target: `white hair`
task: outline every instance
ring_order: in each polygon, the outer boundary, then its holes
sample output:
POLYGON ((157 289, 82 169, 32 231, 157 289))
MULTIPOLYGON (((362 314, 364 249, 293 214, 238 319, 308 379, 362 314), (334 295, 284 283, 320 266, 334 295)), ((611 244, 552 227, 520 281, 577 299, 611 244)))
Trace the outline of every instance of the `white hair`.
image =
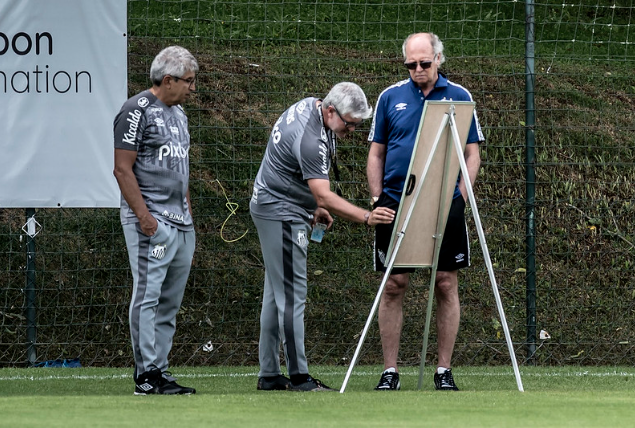
POLYGON ((357 84, 350 82, 340 82, 331 89, 323 101, 323 109, 333 105, 341 115, 349 115, 356 119, 368 119, 372 114, 372 108, 368 103, 367 99, 362 89, 357 84))
POLYGON ((153 84, 160 86, 165 75, 171 75, 178 78, 183 76, 188 72, 198 72, 199 68, 197 61, 191 53, 185 48, 178 46, 169 46, 160 51, 154 59, 151 65, 150 72, 150 78, 153 84))
POLYGON ((406 48, 407 44, 412 38, 417 37, 423 35, 428 35, 432 46, 434 55, 438 58, 439 64, 443 64, 445 61, 445 57, 443 52, 444 48, 443 43, 436 34, 430 32, 428 33, 414 33, 409 35, 404 41, 402 45, 402 51, 404 59, 405 60, 407 56, 406 53, 406 48))

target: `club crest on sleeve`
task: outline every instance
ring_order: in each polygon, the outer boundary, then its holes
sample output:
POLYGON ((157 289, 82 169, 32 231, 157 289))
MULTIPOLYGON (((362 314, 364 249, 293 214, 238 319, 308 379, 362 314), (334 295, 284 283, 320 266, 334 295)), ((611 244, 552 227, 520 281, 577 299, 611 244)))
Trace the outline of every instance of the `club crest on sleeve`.
POLYGON ((138 106, 142 108, 146 107, 149 103, 149 102, 148 98, 144 97, 140 97, 137 102, 138 106))

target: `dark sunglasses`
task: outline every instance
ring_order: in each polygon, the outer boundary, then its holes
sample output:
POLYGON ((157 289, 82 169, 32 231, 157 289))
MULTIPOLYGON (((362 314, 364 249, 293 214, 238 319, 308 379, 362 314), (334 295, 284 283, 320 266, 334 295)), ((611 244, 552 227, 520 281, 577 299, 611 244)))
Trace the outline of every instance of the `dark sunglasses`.
POLYGON ((416 70, 418 64, 423 70, 429 69, 432 65, 432 61, 415 61, 413 62, 404 63, 404 65, 407 69, 412 70, 416 70))

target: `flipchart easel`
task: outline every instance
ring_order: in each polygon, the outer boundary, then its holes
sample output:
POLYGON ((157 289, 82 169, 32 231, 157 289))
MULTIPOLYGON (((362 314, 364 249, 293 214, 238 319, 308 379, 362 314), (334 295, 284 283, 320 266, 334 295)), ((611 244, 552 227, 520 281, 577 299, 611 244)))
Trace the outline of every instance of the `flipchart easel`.
MULTIPOLYGON (((463 153, 474 113, 475 102, 441 101, 426 101, 423 111, 404 189, 390 245, 384 262, 386 270, 340 391, 344 392, 371 323, 378 308, 385 285, 394 267, 431 267, 431 275, 422 353, 419 375, 418 390, 422 384, 430 325, 438 258, 446 222, 459 170, 465 178, 469 176, 463 153), (409 223, 413 217, 424 221, 409 223), (431 145, 428 140, 433 134, 435 138, 431 145), (426 203, 418 203, 421 195, 426 203), (415 173, 422 170, 419 179, 415 173), (439 129, 434 133, 436 123, 439 129)), ((511 339, 494 274, 471 183, 467 178, 465 185, 499 313, 512 363, 519 392, 524 391, 511 339)))

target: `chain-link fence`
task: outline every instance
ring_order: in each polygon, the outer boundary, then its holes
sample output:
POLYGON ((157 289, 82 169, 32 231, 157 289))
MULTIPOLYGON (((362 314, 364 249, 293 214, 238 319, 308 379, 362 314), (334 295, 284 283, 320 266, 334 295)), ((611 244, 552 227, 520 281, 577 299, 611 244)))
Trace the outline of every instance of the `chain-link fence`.
MULTIPOLYGON (((532 361, 541 364, 634 364, 635 289, 632 279, 634 240, 632 185, 634 178, 635 84, 632 75, 635 63, 635 5, 632 0, 563 2, 471 1, 289 1, 128 0, 130 96, 149 86, 149 63, 161 48, 175 43, 190 48, 201 64, 197 96, 185 106, 191 124, 191 192, 198 241, 193 269, 179 317, 172 356, 172 364, 257 364, 259 313, 264 269, 257 236, 247 210, 251 189, 273 122, 290 104, 307 95, 323 96, 338 81, 351 80, 361 85, 373 105, 383 88, 407 77, 401 58, 401 44, 408 33, 434 31, 444 41, 447 60, 441 71, 472 92, 487 141, 481 146, 482 168, 474 190, 516 351, 522 363, 530 344, 536 347, 532 361), (547 331, 551 338, 528 344, 527 277, 535 278, 535 329, 547 331), (527 91, 526 39, 535 39, 534 86, 527 91), (535 239, 535 272, 527 271, 526 234, 535 239), (527 131, 535 135, 535 160, 526 158, 527 131), (535 98, 535 124, 527 123, 526 99, 535 98), (526 182, 528 168, 535 168, 535 182, 526 182), (536 194, 527 206, 528 191, 536 194)), ((38 210, 35 215, 42 228, 35 243, 36 360, 79 357, 84 365, 132 365, 127 319, 132 280, 117 210, 99 209, 38 210)), ((306 344, 310 363, 346 364, 351 358, 381 278, 371 270, 372 231, 339 219, 320 245, 310 244, 306 344)), ((22 365, 29 362, 26 315, 26 243, 24 210, 2 209, 0 213, 0 365, 22 365)), ((462 320, 453 364, 508 364, 509 358, 474 224, 470 221, 474 265, 461 273, 462 320)), ((365 173, 368 122, 340 144, 339 158, 344 196, 361 206, 369 204, 365 173)), ((429 275, 424 269, 414 277, 407 298, 401 353, 403 364, 420 362, 429 275)), ((376 325, 371 330, 360 359, 361 363, 379 363, 382 357, 376 325)), ((435 361, 436 344, 434 327, 427 359, 435 361)))

